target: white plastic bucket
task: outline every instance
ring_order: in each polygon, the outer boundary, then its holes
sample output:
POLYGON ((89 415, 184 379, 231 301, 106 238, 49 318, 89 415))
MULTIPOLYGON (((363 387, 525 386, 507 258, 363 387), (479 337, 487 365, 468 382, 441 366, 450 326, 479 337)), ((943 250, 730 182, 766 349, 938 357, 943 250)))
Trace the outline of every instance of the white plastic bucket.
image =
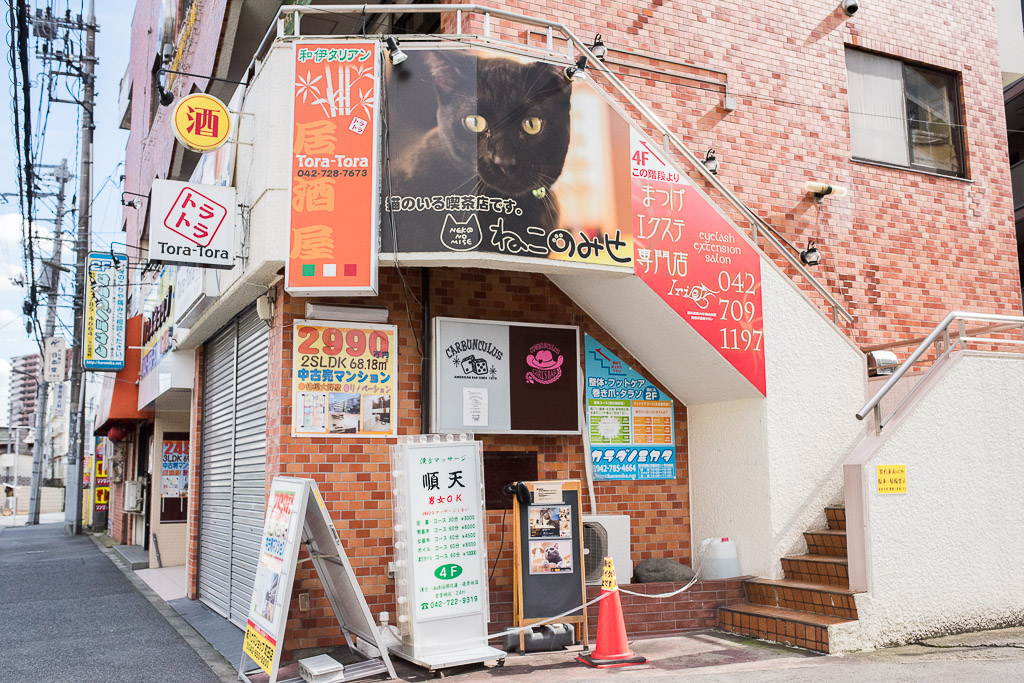
POLYGON ((735 542, 731 541, 727 536, 720 538, 707 538, 702 541, 701 548, 704 555, 703 560, 701 578, 710 580, 731 578, 741 575, 738 562, 735 542))

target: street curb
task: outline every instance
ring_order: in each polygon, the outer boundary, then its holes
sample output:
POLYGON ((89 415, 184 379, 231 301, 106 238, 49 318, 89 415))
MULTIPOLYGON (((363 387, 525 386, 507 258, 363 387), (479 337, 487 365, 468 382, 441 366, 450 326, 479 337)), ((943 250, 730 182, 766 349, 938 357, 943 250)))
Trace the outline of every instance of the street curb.
POLYGON ((158 595, 143 581, 128 566, 113 550, 105 547, 93 534, 86 534, 103 554, 120 570, 134 587, 147 599, 223 683, 234 683, 239 679, 236 669, 203 637, 165 601, 158 595))

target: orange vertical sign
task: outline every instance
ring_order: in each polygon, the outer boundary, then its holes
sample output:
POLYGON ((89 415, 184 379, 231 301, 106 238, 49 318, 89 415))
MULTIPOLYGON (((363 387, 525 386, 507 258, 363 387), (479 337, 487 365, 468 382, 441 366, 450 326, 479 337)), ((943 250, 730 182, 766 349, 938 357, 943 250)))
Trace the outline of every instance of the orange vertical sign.
POLYGON ((378 164, 380 67, 378 43, 362 39, 357 41, 305 42, 295 43, 294 102, 289 253, 286 263, 286 291, 299 296, 330 294, 364 295, 377 293, 377 271, 379 216, 379 183, 378 164))

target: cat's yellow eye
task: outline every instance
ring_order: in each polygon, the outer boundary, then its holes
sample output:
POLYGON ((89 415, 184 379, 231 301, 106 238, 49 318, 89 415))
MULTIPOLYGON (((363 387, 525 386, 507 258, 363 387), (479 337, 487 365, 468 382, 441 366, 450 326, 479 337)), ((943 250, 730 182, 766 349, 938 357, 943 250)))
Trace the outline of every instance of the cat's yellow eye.
POLYGON ((541 131, 543 123, 542 119, 535 117, 530 117, 522 121, 522 126, 525 132, 530 135, 536 135, 541 131))
POLYGON ((480 133, 485 130, 487 126, 487 122, 484 117, 477 115, 468 115, 463 120, 464 127, 473 132, 480 133))

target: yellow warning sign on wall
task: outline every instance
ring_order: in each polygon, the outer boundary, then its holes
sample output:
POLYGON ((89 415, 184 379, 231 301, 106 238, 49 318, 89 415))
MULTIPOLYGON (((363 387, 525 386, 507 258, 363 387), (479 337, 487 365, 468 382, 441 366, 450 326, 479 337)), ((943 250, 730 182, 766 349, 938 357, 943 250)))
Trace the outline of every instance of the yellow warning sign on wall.
POLYGON ((877 485, 879 494, 903 494, 907 493, 907 486, 906 465, 879 465, 876 467, 877 473, 877 485))
POLYGON ((189 149, 196 152, 207 152, 217 149, 227 141, 231 128, 231 119, 226 105, 215 97, 202 93, 195 93, 182 99, 175 108, 173 116, 173 125, 176 138, 189 149))

